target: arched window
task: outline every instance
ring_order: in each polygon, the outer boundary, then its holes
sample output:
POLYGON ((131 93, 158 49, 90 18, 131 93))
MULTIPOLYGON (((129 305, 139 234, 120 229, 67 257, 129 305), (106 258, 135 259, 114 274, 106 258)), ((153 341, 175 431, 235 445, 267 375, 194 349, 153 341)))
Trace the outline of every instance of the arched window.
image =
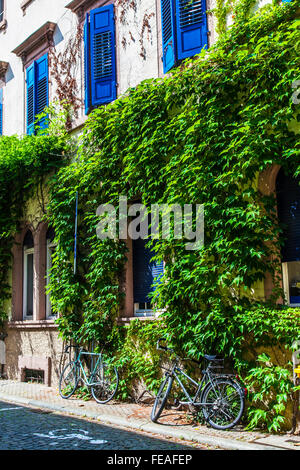
MULTIPOLYGON (((55 249, 56 246, 54 242, 55 235, 55 231, 52 227, 48 229, 46 236, 46 285, 47 287, 50 282, 51 271, 52 265, 52 259, 55 249)), ((54 316, 52 310, 50 298, 50 294, 46 294, 46 316, 47 318, 52 317, 54 316)))
POLYGON ((294 178, 285 174, 281 168, 276 181, 277 205, 279 221, 283 228, 284 244, 281 251, 283 274, 283 285, 287 302, 292 306, 300 306, 300 178, 294 178))
POLYGON ((33 290, 34 292, 34 243, 32 234, 30 230, 28 230, 24 238, 23 243, 23 320, 33 319, 34 313, 33 290))

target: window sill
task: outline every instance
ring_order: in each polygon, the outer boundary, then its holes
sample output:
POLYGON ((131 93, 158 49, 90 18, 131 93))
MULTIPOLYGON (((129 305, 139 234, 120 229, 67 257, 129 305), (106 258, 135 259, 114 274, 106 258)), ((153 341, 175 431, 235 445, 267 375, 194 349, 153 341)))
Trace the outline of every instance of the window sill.
POLYGON ((57 329, 57 325, 54 321, 53 319, 49 320, 34 320, 14 321, 10 321, 7 326, 11 329, 57 329))
POLYGON ((118 323, 121 325, 129 325, 132 321, 137 320, 141 321, 145 321, 149 320, 153 321, 157 319, 157 317, 153 315, 154 316, 141 316, 123 317, 119 318, 118 323))
POLYGON ((119 324, 131 324, 129 323, 135 320, 144 321, 150 320, 153 321, 157 320, 162 313, 166 311, 166 309, 162 309, 162 310, 153 311, 149 310, 142 311, 142 310, 138 311, 137 310, 133 316, 124 317, 120 317, 118 320, 119 324))

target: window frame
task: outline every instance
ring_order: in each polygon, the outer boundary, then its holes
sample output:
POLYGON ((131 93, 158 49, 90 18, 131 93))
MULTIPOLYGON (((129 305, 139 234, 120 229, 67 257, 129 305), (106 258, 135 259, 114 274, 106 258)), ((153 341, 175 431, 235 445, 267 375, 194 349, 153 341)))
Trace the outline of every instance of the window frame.
MULTIPOLYGON (((114 2, 91 9, 86 12, 83 25, 84 33, 83 41, 84 57, 84 64, 83 68, 84 78, 84 96, 85 114, 88 115, 94 109, 112 102, 117 98, 117 90, 118 84, 117 77, 118 73, 117 68, 117 46, 116 11, 114 2), (104 35, 110 32, 111 71, 110 78, 101 77, 97 77, 96 70, 99 71, 97 64, 97 56, 92 52, 95 52, 95 38, 100 34, 104 35), (95 21, 90 21, 95 19, 96 15, 101 13, 101 9, 103 12, 108 11, 109 23, 106 27, 95 27, 95 21), (102 84, 108 86, 109 82, 111 87, 110 96, 106 99, 97 97, 96 90, 102 84)), ((105 55, 104 53, 102 60, 105 55)))
MULTIPOLYGON (((135 265, 134 258, 135 258, 134 254, 135 246, 133 242, 132 244, 132 265, 133 287, 133 316, 137 318, 140 317, 152 317, 155 315, 155 311, 153 307, 153 299, 149 300, 145 299, 145 302, 136 302, 135 299, 135 265), (139 306, 144 303, 144 308, 139 306), (149 304, 150 308, 148 306, 149 304)), ((163 276, 165 269, 165 261, 163 261, 162 273, 161 275, 163 276)), ((148 240, 144 240, 144 244, 145 244, 144 248, 147 250, 146 245, 148 240)), ((155 288, 154 291, 150 291, 149 294, 155 291, 155 288)))
POLYGON ((163 73, 166 74, 175 67, 179 65, 185 59, 193 57, 203 49, 207 49, 209 46, 208 35, 207 0, 202 0, 201 3, 202 16, 201 21, 182 26, 180 13, 181 11, 180 0, 160 0, 161 39, 162 51, 163 73), (190 33, 198 29, 201 36, 201 48, 199 49, 200 46, 195 46, 191 49, 192 53, 183 50, 183 36, 188 37, 187 41, 190 42, 190 33), (173 58, 170 55, 170 49, 172 49, 173 58))
POLYGON ((0 2, 2 1, 3 3, 2 8, 2 12, 1 11, 1 6, 0 9, 0 13, 2 13, 2 18, 1 20, 0 18, 0 31, 5 29, 7 25, 6 14, 6 0, 0 0, 0 2))
POLYGON ((29 320, 33 320, 35 316, 34 295, 34 281, 35 275, 34 258, 35 260, 34 251, 34 247, 26 248, 26 244, 24 247, 23 245, 23 321, 29 320), (32 290, 33 302, 32 315, 28 315, 27 310, 28 312, 28 300, 27 296, 28 284, 28 274, 27 270, 28 262, 28 256, 31 256, 29 255, 33 255, 33 269, 32 290))
MULTIPOLYGON (((282 281, 285 298, 287 305, 292 308, 300 307, 300 303, 291 303, 290 298, 290 282, 288 268, 288 264, 292 262, 287 261, 288 262, 282 262, 282 281)), ((291 261, 295 263, 300 263, 300 261, 291 261)))
POLYGON ((44 78, 46 78, 46 104, 44 110, 49 104, 49 61, 48 52, 43 54, 43 55, 32 61, 30 65, 26 67, 26 76, 25 80, 26 86, 26 135, 36 135, 37 131, 36 127, 38 127, 38 130, 48 127, 47 126, 43 127, 43 123, 46 122, 47 117, 43 118, 40 122, 36 122, 36 117, 44 111, 38 111, 38 101, 39 85, 44 78), (29 106, 28 97, 28 91, 31 86, 33 87, 33 122, 28 123, 29 106), (44 76, 40 80, 38 75, 39 71, 38 66, 44 61, 46 61, 46 72, 44 76), (33 73, 32 85, 28 85, 29 75, 31 68, 33 73))

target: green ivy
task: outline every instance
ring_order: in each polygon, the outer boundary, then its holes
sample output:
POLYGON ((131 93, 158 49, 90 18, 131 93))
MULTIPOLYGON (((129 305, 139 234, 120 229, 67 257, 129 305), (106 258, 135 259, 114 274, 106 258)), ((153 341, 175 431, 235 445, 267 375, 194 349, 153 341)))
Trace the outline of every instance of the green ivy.
POLYGON ((270 361, 270 357, 265 354, 261 354, 258 358, 259 363, 265 366, 258 366, 250 370, 244 382, 249 383, 251 390, 251 405, 248 410, 249 420, 248 428, 253 429, 258 427, 265 428, 270 432, 278 432, 286 420, 284 415, 287 405, 292 404, 294 388, 293 384, 291 380, 292 368, 287 368, 276 366, 270 361))
MULTIPOLYGON (((274 196, 264 196, 257 188, 258 175, 272 164, 279 164, 291 175, 299 174, 299 134, 294 130, 299 117, 299 108, 292 102, 293 82, 300 79, 299 52, 295 46, 300 43, 299 20, 297 16, 298 1, 283 5, 268 5, 252 16, 248 14, 252 1, 246 1, 236 8, 236 22, 217 44, 198 56, 185 62, 164 79, 146 80, 110 105, 94 110, 85 125, 77 160, 65 165, 51 177, 48 222, 55 227, 57 245, 51 276, 50 290, 53 310, 59 312, 58 327, 63 339, 84 343, 92 341, 110 357, 114 357, 120 370, 120 396, 126 399, 132 392, 132 384, 141 379, 149 390, 156 391, 159 380, 159 356, 155 348, 156 340, 163 335, 181 354, 198 357, 205 353, 222 353, 255 389, 257 378, 265 380, 264 371, 256 361, 261 349, 282 350, 284 358, 289 357, 292 342, 299 337, 299 310, 276 306, 276 301, 282 293, 278 279, 279 253, 282 240, 282 230, 277 221, 274 196), (132 201, 138 198, 145 204, 158 203, 205 203, 205 246, 199 251, 186 251, 185 240, 160 240, 156 245, 156 259, 167 261, 165 272, 158 290, 157 309, 168 307, 156 322, 133 322, 127 327, 118 324, 119 309, 124 300, 122 283, 127 254, 126 244, 121 240, 98 240, 96 233, 97 220, 96 209, 100 204, 111 203, 118 207, 119 195, 125 195, 132 201), (252 287, 264 279, 266 271, 270 273, 275 284, 273 296, 266 304, 256 297, 252 287), (74 215, 77 192, 79 196, 78 219, 78 247, 77 270, 74 276, 74 215)), ((284 400, 277 394, 271 411, 266 410, 268 429, 278 429, 282 422, 284 400)), ((262 419, 250 412, 250 423, 261 424, 262 419)), ((285 358, 284 363, 274 365, 289 371, 285 358)), ((10 210, 19 207, 17 200, 10 210)), ((257 401, 254 395, 251 406, 257 401)))
POLYGON ((25 203, 31 197, 36 195, 38 188, 42 188, 49 175, 63 165, 65 160, 63 156, 67 148, 66 140, 62 137, 38 136, 33 137, 27 136, 20 138, 16 136, 0 138, 0 252, 0 325, 2 327, 7 317, 5 305, 5 301, 11 297, 11 287, 8 283, 8 274, 11 267, 11 251, 13 244, 15 234, 20 228, 20 224, 24 218, 23 212, 25 203))

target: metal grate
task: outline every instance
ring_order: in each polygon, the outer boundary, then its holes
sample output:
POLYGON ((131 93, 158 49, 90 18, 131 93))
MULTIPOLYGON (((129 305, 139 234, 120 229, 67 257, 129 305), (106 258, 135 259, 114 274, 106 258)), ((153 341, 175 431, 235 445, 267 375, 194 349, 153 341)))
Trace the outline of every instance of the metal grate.
POLYGON ((94 37, 94 73, 95 79, 99 79, 113 75, 112 74, 112 42, 111 31, 106 32, 97 34, 94 37))
POLYGON ((25 382, 35 383, 44 384, 44 372, 43 370, 39 370, 25 369, 25 382))
POLYGON ((185 27, 193 25, 202 21, 202 4, 201 0, 179 0, 179 8, 180 24, 181 28, 185 28, 185 27))

